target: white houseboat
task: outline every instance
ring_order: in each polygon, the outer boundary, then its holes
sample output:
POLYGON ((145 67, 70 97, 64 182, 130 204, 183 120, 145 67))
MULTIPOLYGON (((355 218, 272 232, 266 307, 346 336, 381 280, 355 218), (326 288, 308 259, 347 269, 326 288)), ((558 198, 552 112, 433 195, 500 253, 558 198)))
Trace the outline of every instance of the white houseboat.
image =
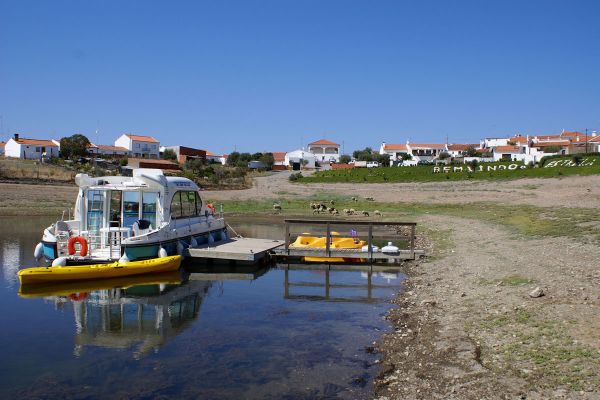
POLYGON ((56 222, 44 230, 42 241, 36 246, 35 258, 59 261, 63 264, 96 263, 146 259, 184 253, 186 248, 225 240, 229 237, 222 212, 216 213, 212 204, 203 204, 197 184, 183 177, 165 177, 161 170, 147 169, 134 169, 132 177, 117 176, 91 177, 86 174, 79 174, 74 178, 79 190, 74 209, 74 218, 56 222))

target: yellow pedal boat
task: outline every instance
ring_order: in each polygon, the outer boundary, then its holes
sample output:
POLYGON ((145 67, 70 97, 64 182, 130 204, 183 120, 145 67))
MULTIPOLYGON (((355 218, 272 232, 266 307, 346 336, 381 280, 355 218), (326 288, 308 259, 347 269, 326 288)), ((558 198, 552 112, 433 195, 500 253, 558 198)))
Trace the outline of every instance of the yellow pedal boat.
MULTIPOLYGON (((368 244, 364 241, 354 237, 340 237, 338 232, 331 232, 331 238, 330 249, 355 249, 360 251, 362 247, 368 244)), ((294 243, 290 244, 289 248, 308 248, 321 249, 324 251, 326 248, 326 237, 311 236, 309 233, 303 233, 297 237, 294 243)), ((322 257, 306 256, 302 259, 306 262, 344 263, 363 262, 366 260, 362 258, 340 257, 322 257)))
POLYGON ((135 275, 173 271, 179 269, 182 259, 180 255, 123 263, 117 262, 105 264, 100 264, 69 266, 57 266, 28 268, 19 271, 18 276, 21 284, 52 282, 61 282, 77 280, 114 278, 135 275))

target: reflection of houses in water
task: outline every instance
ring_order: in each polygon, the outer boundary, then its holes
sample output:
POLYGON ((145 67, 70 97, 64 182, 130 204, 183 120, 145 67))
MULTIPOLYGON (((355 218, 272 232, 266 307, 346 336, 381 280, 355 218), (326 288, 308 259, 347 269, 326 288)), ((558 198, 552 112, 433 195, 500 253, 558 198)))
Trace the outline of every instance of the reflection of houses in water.
POLYGON ((198 316, 203 300, 211 286, 211 282, 187 282, 181 285, 170 285, 160 284, 136 286, 125 289, 113 289, 91 292, 85 300, 73 302, 76 326, 75 347, 75 354, 80 354, 84 346, 94 346, 114 348, 127 348, 135 346, 134 358, 141 357, 153 349, 158 350, 167 340, 183 331, 198 316))
POLYGON ((369 265, 340 265, 322 264, 318 265, 298 264, 293 265, 289 264, 283 267, 284 271, 284 298, 294 300, 328 301, 337 302, 344 302, 365 303, 378 302, 384 299, 373 296, 373 291, 379 289, 389 289, 393 283, 401 277, 398 268, 390 267, 377 267, 369 265), (361 277, 366 279, 367 283, 338 283, 332 282, 331 271, 360 271, 361 277), (319 271, 324 277, 324 282, 290 281, 290 271, 303 270, 319 271), (378 276, 388 281, 385 285, 373 283, 373 279, 378 276), (306 291, 313 292, 316 290, 322 292, 318 294, 311 293, 307 295, 306 291), (340 295, 348 292, 349 290, 353 295, 340 295), (383 269, 378 272, 373 272, 377 269, 383 269))

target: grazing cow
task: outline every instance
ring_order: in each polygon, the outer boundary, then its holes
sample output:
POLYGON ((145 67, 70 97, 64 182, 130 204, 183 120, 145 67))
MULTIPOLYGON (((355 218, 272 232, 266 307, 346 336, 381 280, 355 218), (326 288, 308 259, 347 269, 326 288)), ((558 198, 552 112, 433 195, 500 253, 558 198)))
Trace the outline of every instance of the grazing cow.
POLYGON ((368 217, 369 216, 369 212, 367 211, 363 211, 361 212, 363 216, 367 216, 368 217))
POLYGON ((279 204, 275 203, 274 205, 273 203, 273 210, 277 212, 281 212, 282 210, 282 206, 279 204))
POLYGON ((375 210, 374 213, 375 217, 376 216, 382 217, 382 213, 378 210, 375 210))

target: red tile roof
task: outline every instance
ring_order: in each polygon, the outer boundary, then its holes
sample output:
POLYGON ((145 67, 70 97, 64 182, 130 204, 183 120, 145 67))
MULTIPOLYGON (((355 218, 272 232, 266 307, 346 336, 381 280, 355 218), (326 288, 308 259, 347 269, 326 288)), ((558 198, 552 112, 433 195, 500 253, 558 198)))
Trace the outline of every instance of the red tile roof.
POLYGON ((55 143, 50 140, 26 139, 28 138, 21 138, 17 139, 14 139, 17 143, 27 145, 44 146, 59 147, 55 143))
POLYGON ((497 146, 494 151, 494 152, 499 153, 520 153, 520 149, 519 146, 512 146, 508 145, 510 146, 497 146))
POLYGON ((274 161, 279 162, 284 161, 285 159, 286 152, 272 152, 274 160, 274 161))
POLYGON ((158 143, 159 143, 159 141, 152 137, 148 136, 136 135, 126 134, 126 136, 130 138, 132 140, 143 142, 158 143))
POLYGON ((455 151, 464 151, 471 147, 476 149, 477 148, 479 147, 479 144, 449 144, 448 146, 448 150, 455 151))
POLYGON ((443 149, 445 148, 445 144, 423 144, 409 143, 408 145, 413 149, 443 149))
POLYGON ((571 142, 567 140, 562 140, 564 141, 543 141, 534 143, 530 146, 535 147, 539 147, 558 146, 568 146, 571 142))
POLYGON ((514 136, 509 139, 510 142, 521 143, 526 144, 528 140, 527 141, 527 137, 521 136, 514 136))
POLYGON ((92 146, 101 150, 108 151, 114 151, 126 152, 130 151, 126 148, 117 146, 105 145, 99 145, 91 144, 90 148, 92 146))
POLYGON ((384 144, 384 150, 399 151, 407 151, 407 145, 405 144, 384 144))
POLYGON ((321 140, 316 141, 308 144, 309 146, 312 145, 327 145, 340 146, 339 144, 325 139, 321 139, 321 140))

